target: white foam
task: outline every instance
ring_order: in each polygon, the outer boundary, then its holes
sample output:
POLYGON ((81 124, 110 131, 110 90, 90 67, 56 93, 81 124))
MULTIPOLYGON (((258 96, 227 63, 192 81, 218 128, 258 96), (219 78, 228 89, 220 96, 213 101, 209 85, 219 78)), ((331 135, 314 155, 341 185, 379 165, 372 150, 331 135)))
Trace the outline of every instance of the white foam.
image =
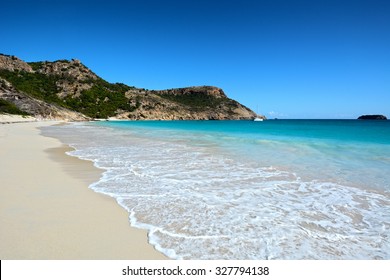
POLYGON ((128 210, 131 225, 149 230, 149 242, 169 257, 177 259, 390 259, 390 193, 362 189, 330 182, 302 179, 292 172, 282 171, 275 167, 263 166, 257 162, 244 160, 240 157, 231 157, 212 145, 192 145, 185 141, 152 139, 112 129, 77 125, 78 131, 71 130, 62 138, 69 139, 76 150, 69 153, 75 156, 94 161, 95 165, 106 170, 100 181, 90 186, 95 190, 115 197, 120 205, 128 210))

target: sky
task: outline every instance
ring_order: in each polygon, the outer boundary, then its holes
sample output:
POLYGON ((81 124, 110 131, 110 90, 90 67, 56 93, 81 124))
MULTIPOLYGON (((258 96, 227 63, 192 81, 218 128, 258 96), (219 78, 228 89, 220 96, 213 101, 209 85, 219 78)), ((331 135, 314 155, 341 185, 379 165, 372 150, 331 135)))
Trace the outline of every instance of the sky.
POLYGON ((268 118, 355 118, 363 114, 383 114, 390 117, 390 0, 366 0, 288 0, 187 0, 87 0, 2 0, 0 22, 0 53, 14 55, 25 61, 59 60, 77 58, 98 75, 110 82, 121 82, 133 86, 150 89, 164 89, 202 85, 210 85, 222 88, 227 95, 268 118))

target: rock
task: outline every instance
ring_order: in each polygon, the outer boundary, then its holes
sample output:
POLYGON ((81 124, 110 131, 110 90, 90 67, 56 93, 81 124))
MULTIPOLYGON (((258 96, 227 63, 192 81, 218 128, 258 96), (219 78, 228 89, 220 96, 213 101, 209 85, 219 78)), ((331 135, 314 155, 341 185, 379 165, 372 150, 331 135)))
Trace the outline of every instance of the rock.
POLYGON ((33 72, 33 70, 31 66, 25 62, 14 56, 4 55, 0 54, 0 69, 3 69, 11 71, 20 70, 28 72, 33 72))
POLYGON ((387 117, 383 115, 363 115, 358 117, 359 120, 387 120, 387 117))

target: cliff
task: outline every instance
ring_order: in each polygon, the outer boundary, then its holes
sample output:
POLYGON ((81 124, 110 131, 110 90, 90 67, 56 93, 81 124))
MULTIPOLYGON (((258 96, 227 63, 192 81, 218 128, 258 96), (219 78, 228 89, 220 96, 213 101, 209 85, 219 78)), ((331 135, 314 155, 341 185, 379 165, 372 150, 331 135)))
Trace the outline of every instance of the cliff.
POLYGON ((162 90, 150 90, 137 88, 120 83, 113 84, 103 80, 78 60, 60 60, 52 62, 33 62, 27 63, 14 56, 0 55, 0 98, 12 103, 21 110, 35 116, 42 118, 78 120, 84 120, 95 118, 142 119, 175 120, 193 120, 252 119, 256 116, 253 111, 226 96, 222 89, 210 86, 202 86, 162 90))

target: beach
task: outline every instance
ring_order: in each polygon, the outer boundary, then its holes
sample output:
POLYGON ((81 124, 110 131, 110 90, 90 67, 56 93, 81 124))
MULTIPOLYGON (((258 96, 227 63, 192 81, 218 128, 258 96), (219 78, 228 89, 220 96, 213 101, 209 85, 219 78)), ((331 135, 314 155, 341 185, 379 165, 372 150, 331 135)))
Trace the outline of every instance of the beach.
POLYGON ((0 124, 0 223, 0 259, 160 259, 217 260, 280 259, 359 260, 389 259, 390 246, 388 232, 390 224, 390 206, 388 164, 390 157, 390 127, 388 122, 362 122, 355 120, 279 120, 266 122, 240 121, 201 122, 197 121, 153 121, 77 122, 63 125, 59 122, 0 124))
POLYGON ((1 225, 0 234, 0 259, 92 259, 167 259, 164 255, 158 252, 148 243, 146 231, 130 227, 128 213, 116 203, 114 199, 95 192, 87 187, 92 183, 99 180, 103 171, 93 166, 92 162, 78 159, 65 154, 70 148, 56 139, 41 136, 39 127, 53 125, 59 122, 29 122, 24 123, 0 124, 0 221, 1 225))

